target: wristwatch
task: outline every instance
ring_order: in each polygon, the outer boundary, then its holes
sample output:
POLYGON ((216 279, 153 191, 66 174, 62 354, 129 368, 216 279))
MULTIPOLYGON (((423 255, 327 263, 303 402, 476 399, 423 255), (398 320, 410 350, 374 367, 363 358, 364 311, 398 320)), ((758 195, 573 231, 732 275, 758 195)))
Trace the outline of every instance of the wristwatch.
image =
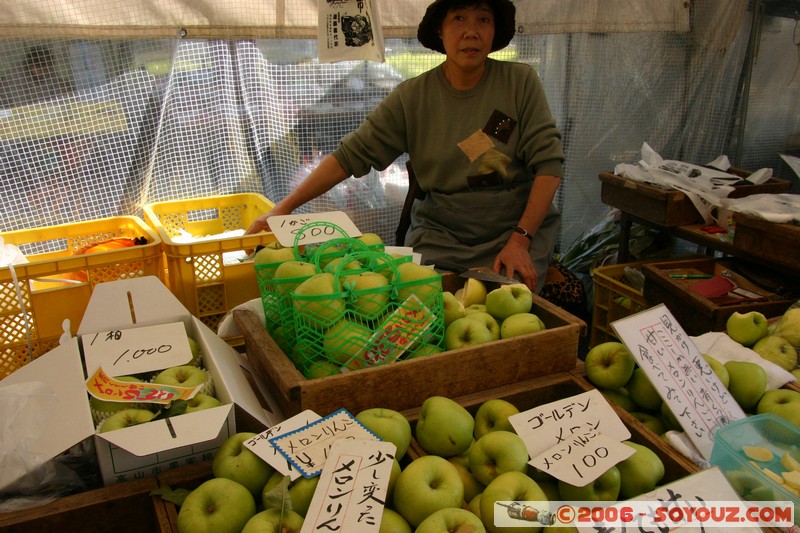
POLYGON ((517 226, 516 226, 512 228, 515 232, 519 233, 526 237, 530 240, 532 240, 532 236, 528 231, 521 227, 517 226))

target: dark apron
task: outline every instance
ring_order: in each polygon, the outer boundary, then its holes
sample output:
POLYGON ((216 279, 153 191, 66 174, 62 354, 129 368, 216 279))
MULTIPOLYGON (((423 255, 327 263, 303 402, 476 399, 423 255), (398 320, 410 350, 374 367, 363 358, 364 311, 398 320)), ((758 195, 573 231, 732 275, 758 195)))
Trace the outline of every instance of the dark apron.
MULTIPOLYGON (((523 213, 532 183, 528 182, 501 186, 478 188, 456 193, 444 193, 428 192, 424 199, 415 201, 412 209, 410 227, 404 244, 421 254, 423 263, 435 265, 437 269, 459 272, 476 267, 492 267, 497 254, 502 250, 523 213)), ((542 289, 560 228, 561 218, 557 209, 552 206, 532 240, 529 251, 538 276, 537 293, 542 289)))

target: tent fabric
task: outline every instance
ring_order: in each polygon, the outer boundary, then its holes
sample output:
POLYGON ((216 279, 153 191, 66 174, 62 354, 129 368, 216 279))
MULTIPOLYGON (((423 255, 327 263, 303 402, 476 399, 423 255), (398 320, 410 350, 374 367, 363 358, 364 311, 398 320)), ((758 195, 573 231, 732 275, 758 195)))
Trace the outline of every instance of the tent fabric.
MULTIPOLYGON (((271 0, 263 2, 248 0, 220 0, 212 2, 193 2, 185 0, 75 0, 68 2, 44 2, 40 0, 19 0, 0 7, 0 38, 171 38, 175 37, 229 39, 268 38, 315 38, 317 31, 317 6, 313 0, 271 0)), ((592 32, 685 32, 689 30, 689 3, 682 0, 663 0, 656 2, 635 0, 517 0, 518 32, 529 34, 592 32)), ((386 38, 412 38, 430 0, 384 1, 380 1, 381 24, 386 38)))

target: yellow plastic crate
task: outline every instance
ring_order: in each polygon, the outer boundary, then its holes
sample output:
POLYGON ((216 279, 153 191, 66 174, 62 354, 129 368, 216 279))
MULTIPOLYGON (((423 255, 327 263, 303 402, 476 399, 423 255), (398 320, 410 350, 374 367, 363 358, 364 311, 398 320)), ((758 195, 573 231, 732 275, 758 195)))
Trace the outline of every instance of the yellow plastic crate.
MULTIPOLYGON (((239 305, 260 296, 252 261, 228 263, 224 254, 246 251, 276 241, 272 233, 226 237, 215 237, 231 231, 246 230, 255 219, 271 210, 275 204, 257 192, 236 194, 150 203, 144 206, 144 219, 160 236, 166 258, 168 286, 173 293, 194 315, 215 331, 227 312, 239 305), (180 242, 184 234, 194 238, 212 236, 203 240, 180 242)), ((241 339, 225 339, 232 344, 238 344, 241 339)))
POLYGON ((0 379, 56 346, 62 333, 64 320, 70 319, 70 334, 75 335, 93 290, 98 283, 153 275, 165 281, 162 242, 156 231, 147 226, 141 218, 133 216, 117 217, 0 233, 5 243, 17 246, 29 262, 0 268, 0 337, 3 341, 0 356, 0 379), (83 253, 87 248, 117 238, 144 238, 147 243, 128 247, 91 253, 83 253))
POLYGON ((592 272, 592 277, 594 284, 594 303, 590 343, 590 347, 609 341, 618 341, 616 334, 609 324, 615 321, 650 307, 641 290, 632 287, 625 273, 625 268, 629 267, 639 270, 644 262, 633 262, 635 263, 617 264, 595 268, 592 272))

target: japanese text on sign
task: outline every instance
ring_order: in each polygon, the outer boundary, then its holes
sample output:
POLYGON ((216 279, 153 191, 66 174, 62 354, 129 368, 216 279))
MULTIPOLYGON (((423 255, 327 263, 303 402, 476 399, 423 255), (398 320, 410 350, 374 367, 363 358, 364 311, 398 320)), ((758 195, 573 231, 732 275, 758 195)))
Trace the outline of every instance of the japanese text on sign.
POLYGON ((745 416, 741 408, 722 384, 686 333, 665 305, 661 304, 647 310, 614 322, 612 326, 622 341, 629 349, 656 389, 678 419, 689 438, 706 460, 710 459, 714 442, 713 438, 715 430, 724 425, 745 416))
POLYGON ((390 442, 357 440, 338 440, 330 447, 328 459, 322 471, 320 480, 309 507, 301 532, 308 533, 319 531, 343 531, 359 533, 378 533, 388 491, 389 480, 396 452, 396 446, 390 442))
POLYGON ((320 243, 336 238, 358 237, 362 234, 346 214, 340 210, 330 212, 293 215, 277 215, 270 218, 270 228, 280 244, 286 247, 293 247, 299 234, 299 244, 305 245, 320 243), (313 227, 305 228, 310 224, 314 224, 313 227))
POLYGON ((107 375, 102 368, 98 368, 95 372, 86 382, 87 389, 92 396, 104 401, 127 402, 142 402, 164 404, 177 400, 189 400, 201 389, 202 385, 191 388, 143 382, 129 382, 117 380, 107 375))
POLYGON ((269 440, 307 425, 322 418, 312 410, 306 410, 271 427, 255 436, 244 441, 244 445, 250 449, 279 472, 289 476, 293 480, 301 477, 301 473, 296 470, 288 459, 282 454, 277 449, 269 440))
POLYGON ((345 409, 341 409, 327 416, 295 430, 270 439, 269 442, 305 477, 312 477, 320 472, 328 457, 330 448, 337 440, 380 440, 364 426, 350 413, 345 409))

